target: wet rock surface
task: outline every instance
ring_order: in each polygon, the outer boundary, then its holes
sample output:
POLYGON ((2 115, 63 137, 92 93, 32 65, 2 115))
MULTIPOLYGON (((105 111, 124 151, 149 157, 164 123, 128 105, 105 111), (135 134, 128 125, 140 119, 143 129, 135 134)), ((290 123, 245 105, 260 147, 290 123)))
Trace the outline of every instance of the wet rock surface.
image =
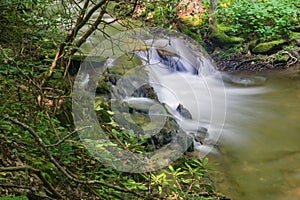
MULTIPOLYGON (((160 105, 156 94, 153 87, 149 84, 143 84, 129 91, 125 86, 131 85, 136 76, 137 76, 143 79, 148 79, 147 74, 144 68, 139 69, 137 73, 133 69, 141 63, 135 58, 135 62, 124 63, 119 61, 114 61, 111 67, 104 72, 98 83, 96 91, 96 99, 99 99, 99 103, 95 103, 101 107, 96 111, 100 124, 104 125, 113 120, 117 123, 118 129, 123 130, 121 129, 133 130, 136 136, 148 138, 146 145, 148 149, 158 149, 172 142, 180 130, 180 128, 175 119, 168 113, 154 113, 153 117, 163 117, 164 122, 163 126, 156 130, 155 128, 148 130, 142 128, 151 123, 151 113, 149 113, 154 106, 160 105), (134 71, 130 75, 130 70, 134 71), (115 97, 117 97, 117 99, 111 99, 115 97), (123 99, 118 99, 120 96, 123 99), (112 115, 108 113, 113 113, 112 115)), ((191 118, 191 114, 182 105, 178 105, 177 111, 185 117, 187 118, 191 118)))

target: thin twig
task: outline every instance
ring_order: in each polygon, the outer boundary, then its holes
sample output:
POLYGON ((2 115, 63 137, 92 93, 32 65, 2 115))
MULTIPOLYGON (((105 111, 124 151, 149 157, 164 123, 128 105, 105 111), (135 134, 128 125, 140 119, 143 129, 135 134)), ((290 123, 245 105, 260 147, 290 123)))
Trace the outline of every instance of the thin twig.
POLYGON ((6 59, 12 63, 14 67, 16 67, 19 72, 31 82, 32 82, 32 84, 36 87, 41 91, 42 91, 42 89, 40 85, 39 85, 35 82, 26 74, 25 74, 19 66, 18 64, 13 58, 9 57, 3 48, 1 44, 0 43, 0 48, 1 52, 6 59))
POLYGON ((52 147, 60 145, 62 143, 72 136, 76 133, 85 129, 93 127, 91 126, 84 126, 86 127, 82 127, 78 129, 77 129, 70 133, 65 136, 56 143, 54 144, 46 145, 46 147, 52 147))
POLYGON ((93 184, 97 184, 122 192, 130 193, 138 196, 141 197, 141 195, 140 195, 135 192, 134 191, 123 188, 120 188, 114 185, 110 184, 97 180, 90 180, 84 181, 77 178, 69 174, 66 169, 63 168, 53 156, 49 150, 48 147, 42 140, 39 136, 32 128, 25 124, 15 119, 10 117, 5 117, 13 123, 22 127, 28 131, 33 137, 38 144, 42 147, 50 161, 55 165, 57 169, 63 173, 67 178, 75 182, 83 184, 89 184, 87 185, 93 184))
POLYGON ((48 189, 53 193, 54 197, 61 199, 65 199, 60 193, 56 191, 52 185, 48 182, 44 176, 43 176, 41 171, 30 166, 19 166, 15 167, 0 167, 0 171, 10 171, 8 172, 17 171, 29 171, 37 175, 41 181, 45 184, 46 188, 48 189))

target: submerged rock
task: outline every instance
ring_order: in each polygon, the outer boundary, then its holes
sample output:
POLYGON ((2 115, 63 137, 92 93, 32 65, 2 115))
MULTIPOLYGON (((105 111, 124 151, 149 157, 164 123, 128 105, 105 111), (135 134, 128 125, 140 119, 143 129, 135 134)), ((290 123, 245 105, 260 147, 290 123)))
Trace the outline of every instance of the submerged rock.
POLYGON ((242 86, 258 86, 263 85, 266 81, 267 79, 265 77, 259 76, 244 75, 240 74, 234 75, 230 74, 232 75, 227 74, 229 75, 223 75, 223 79, 228 82, 234 84, 242 86))

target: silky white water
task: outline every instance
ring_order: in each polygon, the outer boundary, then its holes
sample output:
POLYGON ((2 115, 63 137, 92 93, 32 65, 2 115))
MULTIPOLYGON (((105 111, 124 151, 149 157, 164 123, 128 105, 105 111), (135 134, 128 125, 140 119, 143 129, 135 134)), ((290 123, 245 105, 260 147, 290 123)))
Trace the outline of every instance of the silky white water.
MULTIPOLYGON (((208 129, 208 134, 203 143, 196 143, 195 149, 200 152, 200 157, 208 155, 217 162, 220 162, 220 174, 215 178, 217 189, 232 198, 242 200, 259 199, 300 199, 300 110, 300 75, 294 72, 239 73, 233 74, 226 74, 205 68, 215 69, 211 63, 207 62, 200 68, 211 73, 200 74, 193 74, 188 70, 170 70, 158 63, 153 63, 147 66, 153 86, 161 103, 165 104, 170 113, 177 114, 174 110, 180 103, 192 114, 192 120, 179 117, 178 122, 186 132, 194 132, 201 127, 208 129)), ((176 48, 177 51, 182 48, 176 48)))
MULTIPOLYGON (((233 199, 243 200, 288 199, 295 200, 300 198, 300 106, 299 102, 300 96, 300 75, 294 72, 287 73, 248 73, 228 74, 217 72, 206 55, 195 51, 178 39, 159 40, 155 43, 148 40, 142 42, 147 48, 143 49, 140 42, 134 45, 131 39, 127 44, 122 35, 121 52, 132 52, 143 60, 143 66, 147 73, 150 85, 154 88, 162 107, 149 110, 149 114, 153 113, 153 120, 157 119, 163 121, 160 115, 173 115, 183 130, 188 134, 196 133, 203 130, 208 130, 202 143, 195 142, 195 149, 200 152, 199 157, 210 156, 212 161, 220 163, 218 169, 220 173, 213 175, 216 185, 216 190, 233 199), (182 105, 191 115, 191 119, 184 117, 177 112, 178 105, 182 105), (137 51, 132 51, 133 46, 137 46, 137 51), (166 108, 166 112, 159 112, 166 108)), ((124 101, 134 104, 148 101, 150 109, 153 103, 147 99, 134 99, 129 96, 121 96, 124 101)), ((94 53, 102 52, 101 49, 106 48, 109 43, 97 49, 94 53)), ((112 62, 117 57, 112 57, 112 62)), ((137 73, 140 79, 144 79, 137 73)), ((134 79, 130 80, 134 85, 134 79)), ((109 55, 109 51, 105 56, 109 55)))

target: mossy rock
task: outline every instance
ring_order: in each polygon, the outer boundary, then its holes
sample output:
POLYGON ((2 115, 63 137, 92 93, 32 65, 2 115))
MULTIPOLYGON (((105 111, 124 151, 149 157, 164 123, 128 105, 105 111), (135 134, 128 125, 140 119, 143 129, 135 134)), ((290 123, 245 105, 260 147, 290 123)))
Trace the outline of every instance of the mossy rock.
POLYGON ((109 73, 120 75, 125 75, 123 74, 128 73, 128 71, 142 64, 142 63, 141 59, 133 54, 127 53, 125 53, 120 57, 115 60, 112 64, 113 65, 112 67, 108 69, 109 73))
POLYGON ((211 33, 210 37, 212 41, 216 44, 221 47, 226 46, 230 47, 234 46, 241 45, 242 42, 244 42, 244 39, 239 37, 232 36, 228 36, 227 34, 220 30, 211 33))
POLYGON ((78 72, 83 62, 89 62, 90 66, 95 65, 103 64, 105 62, 105 58, 98 56, 88 56, 80 54, 76 54, 72 56, 70 64, 68 71, 69 72, 71 76, 75 76, 78 72))
POLYGON ((226 24, 218 24, 217 26, 218 30, 223 32, 226 33, 230 32, 230 27, 225 25, 226 24))
POLYGON ((252 50, 254 49, 259 41, 259 39, 253 39, 255 40, 251 40, 249 44, 249 49, 252 50))
POLYGON ((249 50, 251 51, 257 44, 259 40, 257 39, 253 39, 255 40, 252 40, 247 44, 245 46, 242 52, 242 53, 246 54, 250 51, 249 50))
POLYGON ((198 34, 198 30, 193 28, 188 27, 184 25, 183 24, 181 28, 180 26, 180 31, 185 34, 191 37, 197 41, 200 45, 204 46, 205 44, 203 40, 202 36, 199 32, 198 34))
POLYGON ((292 32, 290 36, 291 40, 293 45, 300 46, 300 32, 292 32))
POLYGON ((127 53, 129 54, 125 54, 113 61, 110 65, 104 72, 99 79, 96 91, 97 94, 109 94, 111 89, 111 86, 117 84, 118 80, 125 76, 125 80, 127 79, 130 81, 134 80, 135 77, 145 77, 139 75, 146 74, 146 72, 139 69, 135 67, 141 66, 142 62, 140 58, 139 58, 133 54, 127 53), (136 71, 135 68, 137 69, 136 71), (138 74, 141 73, 143 74, 138 74))
POLYGON ((253 48, 252 51, 253 53, 262 54, 268 54, 272 53, 277 50, 280 50, 286 43, 287 42, 283 39, 279 39, 281 40, 275 40, 270 42, 266 42, 260 43, 253 48))

